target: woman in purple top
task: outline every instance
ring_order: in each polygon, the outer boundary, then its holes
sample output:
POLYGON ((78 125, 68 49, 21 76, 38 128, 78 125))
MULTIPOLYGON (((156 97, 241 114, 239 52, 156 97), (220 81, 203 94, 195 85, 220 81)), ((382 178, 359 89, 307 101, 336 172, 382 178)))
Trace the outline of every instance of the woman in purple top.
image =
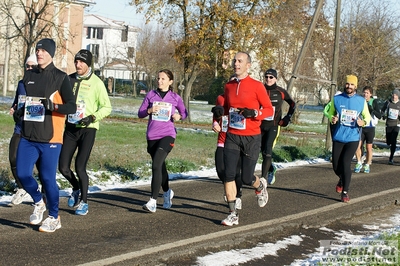
POLYGON ((172 207, 172 200, 174 193, 169 187, 169 180, 165 162, 167 156, 174 146, 176 135, 176 130, 174 125, 174 121, 182 120, 187 117, 187 111, 181 98, 178 94, 173 91, 171 86, 173 82, 173 73, 167 69, 163 69, 158 72, 158 89, 148 92, 141 105, 138 112, 138 118, 144 118, 149 115, 146 137, 147 135, 147 150, 152 159, 152 171, 151 196, 149 201, 143 205, 143 209, 152 213, 156 212, 157 200, 161 186, 164 192, 163 197, 164 199, 163 208, 167 209, 172 207))

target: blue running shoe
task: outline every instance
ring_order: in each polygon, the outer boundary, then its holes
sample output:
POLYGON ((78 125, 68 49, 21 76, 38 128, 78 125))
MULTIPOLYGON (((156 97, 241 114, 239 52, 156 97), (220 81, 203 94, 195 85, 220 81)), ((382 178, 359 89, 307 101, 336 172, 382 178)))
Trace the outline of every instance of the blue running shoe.
POLYGON ((370 165, 369 164, 365 164, 364 167, 364 173, 370 173, 370 165))
POLYGON ((355 165, 354 172, 356 173, 360 173, 360 171, 363 165, 361 164, 363 163, 358 163, 355 165))
POLYGON ((275 183, 276 179, 275 174, 277 170, 277 167, 273 164, 272 163, 273 170, 272 172, 268 172, 268 184, 271 185, 275 183))
POLYGON ((88 204, 83 202, 84 201, 81 201, 78 206, 75 212, 76 215, 86 215, 88 212, 88 204))
POLYGON ((80 190, 73 190, 73 192, 71 194, 69 199, 68 200, 68 206, 72 208, 73 206, 74 208, 77 207, 79 204, 79 198, 80 190))

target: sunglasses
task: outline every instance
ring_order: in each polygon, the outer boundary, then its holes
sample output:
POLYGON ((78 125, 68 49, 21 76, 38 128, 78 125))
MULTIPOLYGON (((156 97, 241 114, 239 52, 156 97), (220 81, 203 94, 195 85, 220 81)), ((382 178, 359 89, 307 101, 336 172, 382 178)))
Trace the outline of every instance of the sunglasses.
POLYGON ((35 67, 36 67, 36 65, 32 65, 26 64, 26 68, 31 69, 35 67))
POLYGON ((270 78, 268 79, 274 79, 276 77, 267 75, 265 77, 266 79, 270 78))

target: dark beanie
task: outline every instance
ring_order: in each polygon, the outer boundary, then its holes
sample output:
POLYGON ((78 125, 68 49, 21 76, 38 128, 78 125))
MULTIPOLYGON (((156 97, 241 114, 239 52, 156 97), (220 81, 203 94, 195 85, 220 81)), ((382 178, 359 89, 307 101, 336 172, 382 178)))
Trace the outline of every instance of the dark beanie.
POLYGON ((74 61, 79 60, 86 63, 87 65, 87 66, 91 67, 92 63, 92 54, 89 50, 83 49, 82 48, 75 56, 75 57, 74 61))
POLYGON ((55 40, 53 40, 49 38, 46 38, 39 41, 36 46, 36 50, 41 49, 43 49, 49 53, 52 58, 54 57, 56 49, 56 45, 54 41, 55 40))
POLYGON ((277 71, 274 69, 270 69, 266 70, 266 71, 264 75, 266 76, 268 74, 274 76, 277 80, 277 71))

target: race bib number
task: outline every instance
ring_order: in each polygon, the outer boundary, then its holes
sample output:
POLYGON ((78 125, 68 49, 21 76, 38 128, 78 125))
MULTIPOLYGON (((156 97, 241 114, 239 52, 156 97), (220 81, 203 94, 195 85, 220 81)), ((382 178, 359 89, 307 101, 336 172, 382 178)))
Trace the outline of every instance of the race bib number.
POLYGON ((80 120, 84 117, 85 111, 85 103, 78 103, 77 105, 77 109, 76 113, 68 115, 68 122, 72 124, 78 124, 80 120))
POLYGON ((222 116, 221 119, 221 131, 223 132, 227 132, 228 128, 228 116, 224 115, 226 116, 222 116))
POLYGON ((26 121, 43 122, 45 117, 45 109, 43 105, 40 101, 41 98, 37 97, 28 97, 27 95, 25 103, 24 117, 24 121, 26 121))
POLYGON ((25 104, 26 100, 26 95, 19 95, 18 98, 17 109, 20 109, 25 104))
POLYGON ((397 119, 399 114, 399 110, 395 109, 389 108, 388 113, 388 117, 389 119, 393 119, 395 120, 397 119))
POLYGON ((234 108, 230 108, 229 113, 229 127, 232 128, 241 130, 245 130, 246 128, 246 120, 244 116, 240 114, 238 114, 236 110, 234 108))
POLYGON ((153 106, 158 106, 161 108, 158 110, 159 111, 152 114, 152 120, 165 122, 170 121, 171 117, 172 107, 172 103, 160 102, 155 101, 157 102, 153 102, 153 106))
POLYGON ((265 118, 263 120, 269 121, 273 121, 274 120, 275 112, 275 108, 277 107, 273 106, 272 105, 273 109, 273 114, 272 115, 265 118))
POLYGON ((342 109, 341 116, 341 121, 340 121, 342 125, 347 126, 354 126, 356 125, 357 117, 357 111, 355 110, 342 109))

